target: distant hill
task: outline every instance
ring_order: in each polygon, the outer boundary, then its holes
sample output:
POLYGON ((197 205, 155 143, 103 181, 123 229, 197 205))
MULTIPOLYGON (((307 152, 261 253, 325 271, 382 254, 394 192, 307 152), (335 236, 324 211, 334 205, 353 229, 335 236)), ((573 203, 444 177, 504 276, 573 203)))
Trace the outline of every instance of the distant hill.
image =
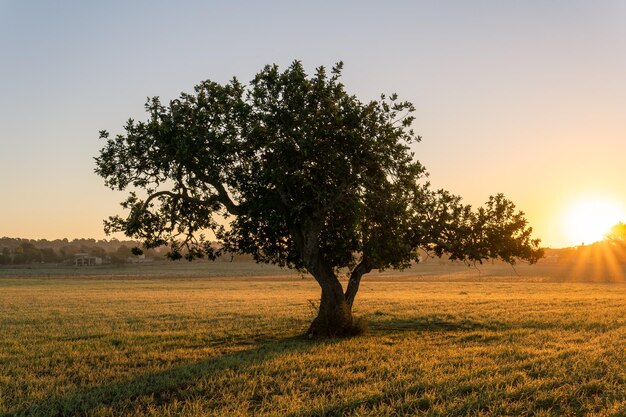
MULTIPOLYGON (((81 253, 101 258, 112 263, 123 263, 132 253, 131 251, 133 247, 141 246, 139 242, 133 241, 122 241, 115 239, 108 240, 84 239, 76 239, 72 240, 64 239, 49 240, 43 239, 38 240, 32 239, 1 237, 0 242, 0 265, 46 263, 68 263, 73 261, 76 254, 81 253)), ((167 248, 146 251, 148 256, 157 257, 164 257, 167 248)))

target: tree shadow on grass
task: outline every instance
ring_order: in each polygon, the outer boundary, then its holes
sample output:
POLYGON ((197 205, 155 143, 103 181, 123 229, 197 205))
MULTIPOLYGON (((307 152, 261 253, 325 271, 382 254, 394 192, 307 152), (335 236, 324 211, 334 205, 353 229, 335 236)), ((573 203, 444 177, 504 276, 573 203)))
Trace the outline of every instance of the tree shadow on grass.
MULTIPOLYGON (((509 394, 505 393, 496 401, 479 395, 472 398, 472 394, 481 393, 484 388, 481 384, 461 381, 452 387, 439 387, 429 381, 427 377, 417 377, 414 382, 398 388, 384 389, 380 392, 357 398, 340 401, 314 409, 302 410, 288 414, 288 417, 338 416, 355 415, 371 415, 383 414, 400 415, 426 415, 439 399, 433 399, 432 390, 448 390, 451 396, 459 400, 457 404, 450 404, 444 415, 458 416, 475 415, 483 413, 498 414, 490 409, 495 406, 505 407, 514 415, 526 413, 528 404, 519 404, 514 392, 509 394)), ((411 317, 399 317, 379 318, 369 324, 372 335, 407 333, 419 337, 423 334, 448 334, 454 337, 462 336, 461 342, 473 341, 479 343, 501 342, 500 336, 491 337, 474 337, 475 333, 484 331, 501 333, 502 338, 508 330, 526 329, 533 331, 540 329, 564 328, 562 324, 557 323, 530 321, 511 322, 495 321, 487 321, 483 322, 459 318, 449 314, 431 314, 411 317)), ((543 401, 533 398, 529 401, 534 412, 559 411, 560 404, 551 398, 543 401)))
POLYGON ((446 314, 432 314, 423 316, 382 319, 379 319, 371 322, 369 328, 376 333, 380 332, 412 330, 428 332, 455 331, 453 332, 464 331, 487 330, 497 331, 512 327, 508 324, 497 322, 481 322, 465 319, 459 319, 452 315, 446 314))
POLYGON ((489 331, 500 332, 525 329, 530 331, 543 330, 590 331, 609 331, 623 326, 620 321, 608 322, 600 320, 582 322, 565 318, 544 320, 530 317, 509 321, 500 321, 496 320, 482 321, 463 319, 447 314, 431 314, 412 317, 403 317, 377 318, 369 321, 369 329, 375 334, 389 332, 416 331, 423 332, 467 332, 484 330, 489 331))
POLYGON ((236 370, 263 363, 288 352, 308 351, 318 345, 336 343, 336 339, 316 340, 307 340, 303 337, 292 337, 262 343, 257 347, 218 356, 198 362, 176 366, 166 370, 154 372, 148 372, 124 381, 116 381, 106 385, 82 389, 56 397, 51 397, 33 404, 25 408, 10 410, 5 416, 76 416, 91 415, 98 407, 123 407, 134 399, 144 396, 150 396, 152 404, 163 404, 175 400, 184 400, 184 392, 206 378, 228 369, 236 370))
MULTIPOLYGON (((71 416, 90 415, 102 407, 110 407, 114 409, 122 409, 132 405, 133 401, 141 397, 149 397, 152 405, 166 404, 175 400, 184 401, 189 391, 204 380, 227 370, 240 370, 253 366, 257 366, 287 353, 304 353, 318 346, 335 343, 343 339, 308 340, 302 337, 292 337, 275 340, 241 340, 234 345, 223 342, 219 345, 242 348, 243 350, 214 357, 198 362, 179 365, 160 371, 147 372, 126 380, 114 381, 107 384, 94 387, 83 388, 57 396, 49 397, 22 408, 10 410, 7 415, 32 416, 71 416)), ((426 315, 426 316, 378 320, 371 323, 371 328, 374 334, 392 331, 420 330, 425 332, 448 331, 467 331, 490 327, 481 323, 465 320, 459 320, 450 315, 426 315)))

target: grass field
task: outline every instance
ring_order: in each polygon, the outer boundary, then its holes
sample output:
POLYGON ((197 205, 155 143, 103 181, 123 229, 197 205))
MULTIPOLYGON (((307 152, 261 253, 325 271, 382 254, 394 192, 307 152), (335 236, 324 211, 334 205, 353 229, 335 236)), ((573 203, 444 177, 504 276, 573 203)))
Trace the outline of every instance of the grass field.
POLYGON ((141 268, 47 270, 43 268, 4 271, 0 273, 0 415, 189 416, 214 415, 422 415, 461 416, 490 415, 626 415, 626 284, 548 282, 551 272, 545 267, 523 267, 516 273, 499 266, 487 267, 479 274, 464 267, 424 266, 402 273, 380 274, 365 278, 354 311, 368 320, 369 333, 352 339, 312 341, 300 337, 314 314, 313 306, 320 294, 312 279, 269 267, 196 264, 182 268, 154 265, 141 268))

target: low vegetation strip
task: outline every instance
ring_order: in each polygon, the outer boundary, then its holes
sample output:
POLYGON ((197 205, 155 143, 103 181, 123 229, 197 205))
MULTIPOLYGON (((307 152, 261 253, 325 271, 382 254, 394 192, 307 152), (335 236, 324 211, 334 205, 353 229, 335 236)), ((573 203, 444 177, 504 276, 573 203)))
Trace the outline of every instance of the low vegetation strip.
POLYGON ((478 282, 387 280, 364 282, 354 313, 366 319, 370 329, 363 337, 311 341, 300 337, 316 311, 309 301, 319 298, 317 285, 309 279, 255 282, 198 278, 185 280, 31 279, 0 278, 0 415, 48 416, 53 415, 135 416, 272 415, 310 416, 327 415, 621 415, 626 407, 626 318, 626 285, 556 283, 492 280, 478 282))

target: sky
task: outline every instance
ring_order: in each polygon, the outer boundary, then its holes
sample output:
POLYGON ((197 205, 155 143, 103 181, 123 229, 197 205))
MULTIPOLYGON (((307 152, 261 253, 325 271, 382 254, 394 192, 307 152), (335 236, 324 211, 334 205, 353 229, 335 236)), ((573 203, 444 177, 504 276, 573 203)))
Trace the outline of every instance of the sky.
POLYGON ((120 134, 127 118, 145 119, 143 106, 149 95, 171 100, 206 79, 224 83, 234 76, 246 82, 267 63, 286 66, 298 58, 310 72, 320 65, 331 66, 338 61, 344 61, 343 81, 349 91, 364 101, 393 92, 417 105, 415 129, 424 139, 414 147, 418 159, 428 168, 432 184, 462 196, 468 204, 480 205, 493 194, 502 192, 524 211, 536 234, 547 247, 576 245, 563 220, 575 202, 611 201, 616 220, 626 220, 626 180, 626 1, 440 1, 227 1, 158 1, 0 1, 0 236, 40 239, 103 237, 102 219, 121 212, 119 205, 125 194, 108 189, 95 173, 93 160, 104 143, 97 137, 101 129, 120 134))

